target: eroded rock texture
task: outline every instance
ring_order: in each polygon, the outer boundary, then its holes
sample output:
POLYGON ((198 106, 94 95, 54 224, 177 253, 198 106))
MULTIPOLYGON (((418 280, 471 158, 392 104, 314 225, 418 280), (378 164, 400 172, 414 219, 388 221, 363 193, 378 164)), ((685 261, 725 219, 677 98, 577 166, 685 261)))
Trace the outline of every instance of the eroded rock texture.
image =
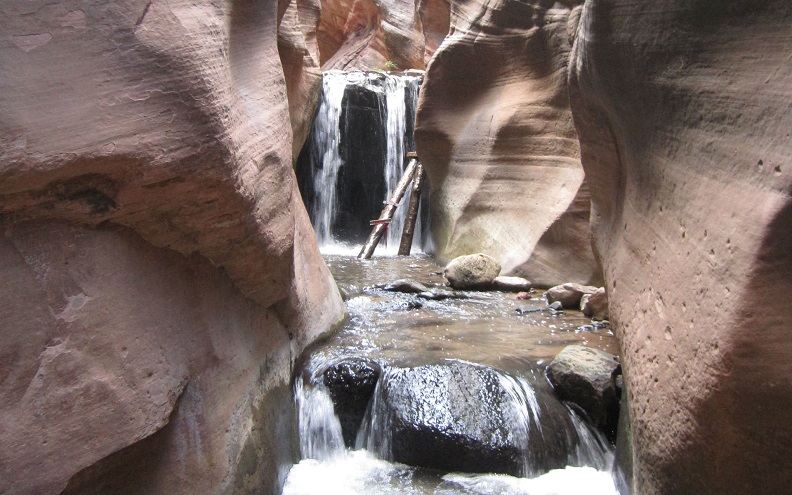
POLYGON ((0 4, 0 65, 5 68, 0 84, 0 333, 0 493, 17 494, 84 493, 242 493, 275 491, 284 464, 291 461, 289 379, 291 362, 301 350, 340 318, 343 310, 337 291, 320 257, 291 171, 292 139, 286 87, 277 49, 278 3, 246 1, 209 2, 76 0, 56 3, 37 1, 0 4))
POLYGON ((402 70, 423 68, 448 32, 449 26, 449 0, 423 0, 412 2, 401 0, 320 0, 321 16, 316 32, 322 67, 326 69, 370 69, 397 68, 402 70))
POLYGON ((598 0, 586 3, 576 39, 571 72, 571 98, 592 200, 592 223, 610 297, 610 317, 621 340, 635 451, 636 493, 784 493, 791 483, 792 429, 788 418, 792 403, 792 304, 792 164, 790 160, 792 120, 792 7, 787 0, 671 1, 598 0))
POLYGON ((482 251, 500 260, 505 272, 515 272, 546 288, 564 282, 596 283, 601 276, 590 247, 588 194, 579 157, 579 148, 567 97, 567 66, 571 45, 568 36, 576 24, 579 1, 557 2, 502 0, 495 2, 460 0, 452 3, 452 29, 428 68, 420 99, 415 141, 432 185, 433 220, 441 259, 482 251))
POLYGON ((278 45, 286 80, 293 131, 293 158, 295 162, 310 130, 320 91, 322 70, 395 70, 424 69, 429 60, 449 31, 449 0, 422 0, 418 3, 399 0, 279 0, 278 21, 278 45))

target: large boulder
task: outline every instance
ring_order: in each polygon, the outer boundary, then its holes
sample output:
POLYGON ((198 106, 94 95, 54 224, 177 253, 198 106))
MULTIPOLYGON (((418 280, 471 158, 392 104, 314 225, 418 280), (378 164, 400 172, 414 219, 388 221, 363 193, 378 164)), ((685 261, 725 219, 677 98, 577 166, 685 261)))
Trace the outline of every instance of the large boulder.
POLYGON ((616 384, 616 375, 620 370, 618 357, 603 351, 578 345, 572 345, 564 348, 553 360, 546 370, 546 374, 556 393, 561 400, 573 403, 580 407, 594 424, 613 438, 617 424, 619 395, 616 384))
POLYGON ((580 162, 579 148, 567 97, 567 65, 571 48, 569 32, 574 29, 582 0, 560 2, 504 0, 493 2, 458 0, 452 2, 451 34, 446 38, 428 66, 418 107, 415 140, 432 189, 432 219, 439 258, 446 260, 475 251, 487 252, 502 261, 505 272, 525 277, 539 287, 549 287, 565 281, 601 285, 601 271, 592 253, 589 222, 589 194, 580 162))
POLYGON ((76 0, 54 4, 36 0, 22 4, 5 2, 0 22, 3 75, 0 90, 0 213, 3 230, 0 248, 0 492, 13 494, 168 493, 249 493, 249 487, 276 493, 291 457, 290 369, 299 353, 343 316, 343 305, 319 253, 291 171, 292 144, 286 85, 276 45, 277 5, 272 2, 161 2, 76 0))
POLYGON ((516 476, 532 476, 582 460, 605 467, 605 456, 600 452, 581 454, 587 448, 579 448, 578 430, 568 411, 539 380, 529 391, 522 388, 531 386, 487 368, 466 363, 455 362, 402 369, 390 369, 383 375, 378 396, 374 399, 372 417, 376 420, 366 446, 384 457, 406 464, 450 471, 506 473, 516 476))
POLYGON ((497 260, 485 254, 479 253, 477 254, 461 256, 453 260, 446 265, 443 273, 452 288, 457 289, 475 289, 490 288, 494 280, 499 274, 501 270, 501 265, 497 260))
POLYGON ((787 0, 677 0, 663 3, 662 10, 654 0, 599 0, 585 3, 570 65, 570 95, 591 194, 594 245, 603 265, 610 303, 610 320, 621 343, 634 446, 635 491, 642 494, 687 493, 787 493, 792 482, 792 425, 788 419, 792 403, 792 304, 792 167, 790 160, 792 117, 792 67, 788 56, 792 40, 792 4, 787 0))

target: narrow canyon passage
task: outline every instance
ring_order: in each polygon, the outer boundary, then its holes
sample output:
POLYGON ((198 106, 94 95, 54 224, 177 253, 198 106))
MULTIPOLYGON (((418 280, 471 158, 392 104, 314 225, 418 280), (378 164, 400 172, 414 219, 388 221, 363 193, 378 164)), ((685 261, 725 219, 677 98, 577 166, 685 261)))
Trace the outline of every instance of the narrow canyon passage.
POLYGON ((370 225, 404 172, 407 152, 413 149, 412 128, 421 73, 325 72, 317 113, 306 145, 297 162, 298 180, 324 257, 346 302, 348 321, 340 331, 310 351, 296 371, 295 390, 301 460, 289 473, 283 495, 306 495, 339 491, 352 494, 579 493, 616 494, 612 474, 615 447, 581 410, 557 398, 545 374, 549 365, 566 346, 580 345, 618 356, 618 345, 606 321, 593 321, 579 311, 550 309, 542 290, 526 292, 503 290, 449 290, 442 269, 427 252, 433 248, 430 229, 421 227, 428 219, 429 196, 424 197, 412 256, 395 256, 409 199, 403 199, 373 260, 355 257, 370 225))
POLYGON ((792 186, 792 2, 786 0, 352 0, 0 0, 0 495, 176 495, 600 493, 627 495, 731 495, 788 493, 792 481, 792 186), (424 188, 409 189, 393 218, 382 212, 410 151, 420 160, 424 188), (416 210, 411 257, 396 257, 405 211, 408 200, 416 210), (388 231, 368 262, 354 258, 373 227, 388 231))

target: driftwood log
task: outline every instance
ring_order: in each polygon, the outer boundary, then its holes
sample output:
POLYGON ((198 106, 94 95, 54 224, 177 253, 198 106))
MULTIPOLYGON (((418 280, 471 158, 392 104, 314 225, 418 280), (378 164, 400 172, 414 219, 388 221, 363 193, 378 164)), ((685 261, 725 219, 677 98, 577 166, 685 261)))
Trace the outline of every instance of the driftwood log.
POLYGON ((419 162, 414 173, 408 211, 403 230, 399 248, 398 255, 409 256, 413 240, 415 227, 420 204, 420 198, 424 180, 424 172, 422 166, 419 162))
POLYGON ((410 161, 394 192, 382 211, 379 219, 371 222, 374 227, 371 232, 357 258, 370 259, 376 247, 387 229, 388 225, 392 219, 398 205, 405 193, 414 175, 419 162, 413 153, 408 153, 410 161))

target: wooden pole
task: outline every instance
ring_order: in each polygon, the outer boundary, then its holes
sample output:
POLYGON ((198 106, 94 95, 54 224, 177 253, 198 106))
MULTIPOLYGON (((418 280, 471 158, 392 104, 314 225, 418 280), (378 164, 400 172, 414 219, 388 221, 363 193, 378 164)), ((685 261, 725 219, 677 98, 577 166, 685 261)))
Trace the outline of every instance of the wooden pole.
MULTIPOLYGON (((411 158, 410 162, 390 199, 386 204, 380 215, 379 219, 371 222, 374 227, 359 254, 357 258, 370 259, 377 245, 381 239, 394 215, 396 208, 404 195, 415 172, 418 162, 416 158, 411 158)), ((408 157, 412 156, 408 153, 408 157)))
POLYGON ((421 164, 418 162, 414 176, 408 211, 403 230, 399 248, 398 255, 409 256, 413 240, 415 226, 417 222, 417 218, 420 202, 420 197, 425 175, 421 164))

